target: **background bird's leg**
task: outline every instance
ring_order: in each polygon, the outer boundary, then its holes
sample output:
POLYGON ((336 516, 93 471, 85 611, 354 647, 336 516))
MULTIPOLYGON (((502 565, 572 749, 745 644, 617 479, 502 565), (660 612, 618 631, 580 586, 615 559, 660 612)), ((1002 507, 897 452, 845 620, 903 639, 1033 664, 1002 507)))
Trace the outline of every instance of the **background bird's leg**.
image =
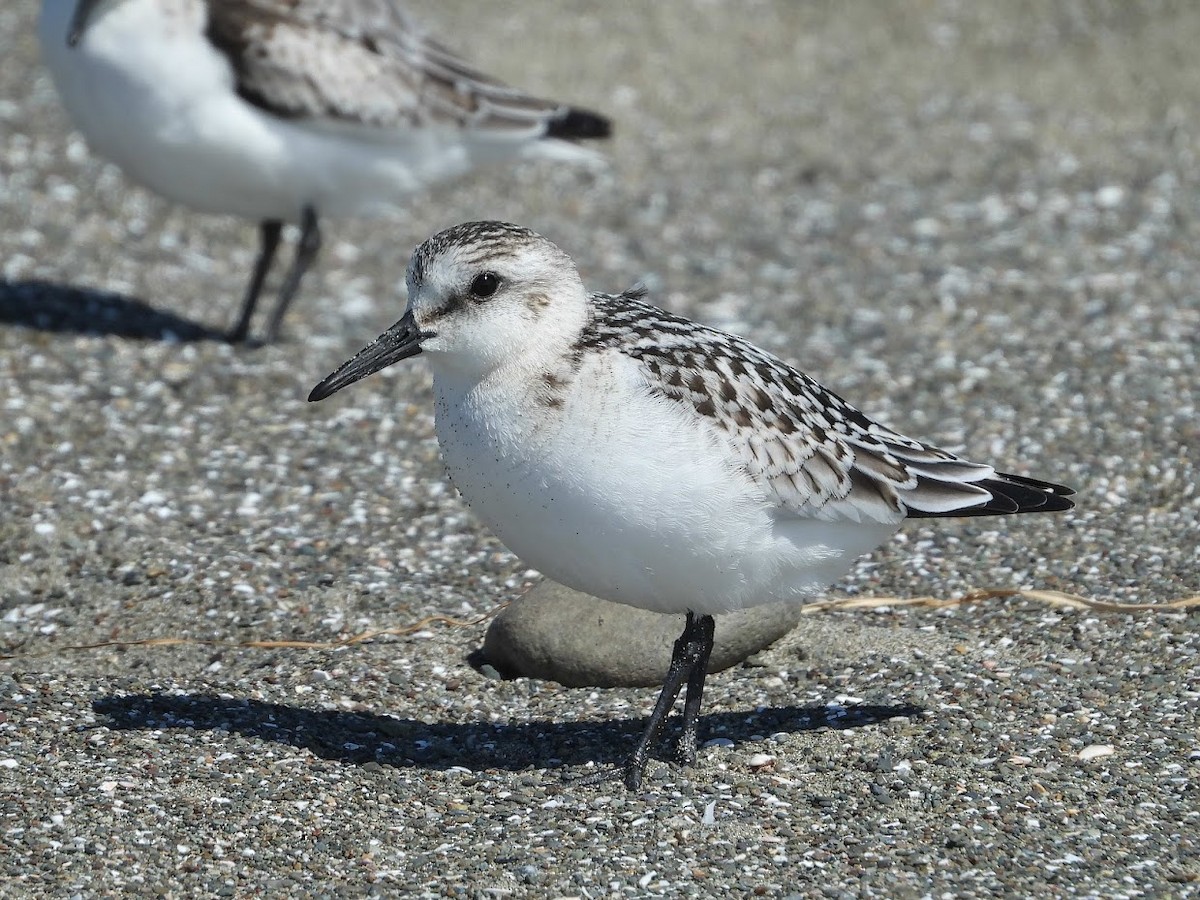
POLYGON ((270 220, 260 223, 260 250, 243 303, 241 313, 237 324, 227 337, 231 343, 241 343, 247 339, 253 313, 267 275, 270 269, 279 244, 282 228, 282 222, 277 220, 270 220))
POLYGON ((276 306, 271 316, 266 335, 266 341, 271 344, 278 338, 282 321, 287 309, 298 291, 300 281, 318 254, 321 247, 321 236, 315 210, 310 206, 305 206, 302 212, 300 224, 301 231, 293 263, 282 286, 276 306))
POLYGON ((715 621, 711 615, 703 615, 697 619, 691 631, 687 652, 692 661, 686 689, 686 696, 683 713, 683 729, 677 746, 676 760, 683 765, 690 765, 695 762, 698 743, 698 723, 704 684, 709 660, 714 643, 715 621))
POLYGON ((688 611, 684 632, 674 643, 671 660, 663 686, 647 725, 626 767, 625 782, 629 790, 638 790, 646 767, 649 746, 660 739, 666 721, 685 680, 690 676, 694 660, 690 650, 694 643, 691 637, 695 622, 693 613, 688 611))

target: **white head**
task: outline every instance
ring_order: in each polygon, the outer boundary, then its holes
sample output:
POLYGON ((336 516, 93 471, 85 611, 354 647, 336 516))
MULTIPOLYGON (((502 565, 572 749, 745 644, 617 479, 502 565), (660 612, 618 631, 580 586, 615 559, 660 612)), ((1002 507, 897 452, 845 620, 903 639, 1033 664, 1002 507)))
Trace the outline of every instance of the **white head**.
POLYGON ((435 234, 414 251, 407 273, 409 301, 406 313, 395 325, 315 388, 309 399, 318 400, 388 365, 421 352, 429 353, 435 369, 444 367, 471 378, 482 378, 492 371, 541 352, 558 350, 575 341, 587 317, 587 293, 570 258, 549 240, 523 227, 499 222, 471 222, 435 234))

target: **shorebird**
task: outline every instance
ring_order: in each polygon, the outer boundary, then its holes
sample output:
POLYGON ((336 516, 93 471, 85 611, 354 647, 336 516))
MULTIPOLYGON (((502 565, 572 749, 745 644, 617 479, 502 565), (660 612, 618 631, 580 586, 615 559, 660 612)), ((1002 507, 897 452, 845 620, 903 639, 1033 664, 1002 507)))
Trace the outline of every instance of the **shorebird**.
POLYGON ((470 507, 515 554, 550 578, 582 592, 653 611, 686 615, 659 698, 623 774, 628 787, 638 789, 653 745, 686 682, 679 759, 690 764, 696 755, 698 718, 714 627, 713 615, 767 602, 810 597, 847 572, 856 558, 882 544, 907 518, 1051 512, 1071 509, 1070 489, 973 462, 902 434, 870 418, 800 371, 743 339, 655 308, 636 289, 617 294, 589 293, 568 256, 548 240, 521 226, 477 221, 440 232, 415 249, 407 273, 408 307, 401 320, 313 389, 309 401, 320 400, 386 366, 422 353, 433 368, 437 436, 450 477, 470 507))
POLYGON ((573 141, 609 136, 609 120, 588 111, 531 96, 476 70, 425 33, 391 0, 43 0, 39 28, 44 58, 71 119, 97 153, 116 163, 129 177, 169 199, 205 212, 238 216, 260 223, 260 249, 230 341, 246 341, 255 307, 280 242, 283 223, 298 223, 301 235, 266 330, 266 340, 276 340, 285 314, 322 243, 318 217, 369 216, 394 211, 412 192, 465 173, 480 164, 532 158, 580 162, 600 159, 573 141))

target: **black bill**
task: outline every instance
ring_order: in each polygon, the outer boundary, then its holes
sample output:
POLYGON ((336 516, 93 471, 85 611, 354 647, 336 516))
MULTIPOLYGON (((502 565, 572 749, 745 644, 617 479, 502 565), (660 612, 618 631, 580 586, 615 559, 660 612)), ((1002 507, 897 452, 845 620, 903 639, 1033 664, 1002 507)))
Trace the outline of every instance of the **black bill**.
POLYGON ((398 361, 417 355, 421 352, 420 342, 429 335, 419 329, 410 310, 401 319, 369 345, 317 385, 307 398, 311 402, 323 400, 343 388, 398 361))
POLYGON ((67 46, 72 47, 77 46, 88 26, 91 14, 99 4, 101 0, 79 0, 78 4, 72 17, 67 34, 67 46))

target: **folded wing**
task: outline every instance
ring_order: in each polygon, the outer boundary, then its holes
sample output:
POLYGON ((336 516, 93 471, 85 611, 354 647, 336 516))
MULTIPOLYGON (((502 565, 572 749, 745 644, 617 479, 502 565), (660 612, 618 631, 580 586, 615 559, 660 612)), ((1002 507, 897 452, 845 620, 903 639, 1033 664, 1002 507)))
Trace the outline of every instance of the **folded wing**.
POLYGON ((238 91, 244 99, 280 117, 384 128, 443 125, 480 130, 515 139, 545 136, 572 139, 607 137, 609 121, 596 114, 533 97, 476 70, 425 33, 393 0, 209 0, 209 40, 228 56, 236 74, 238 91))
MULTIPOLYGON (((987 464, 976 463, 902 435, 873 420, 807 376, 742 339, 641 304, 639 295, 625 294, 605 316, 621 327, 637 331, 639 315, 656 321, 657 330, 634 342, 629 352, 642 363, 650 389, 691 407, 728 442, 746 471, 776 501, 781 512, 822 519, 895 523, 906 517, 970 516, 1060 511, 1072 508, 1069 487, 1002 472, 987 464)), ((595 297, 597 304, 609 302, 604 296, 595 297)))

